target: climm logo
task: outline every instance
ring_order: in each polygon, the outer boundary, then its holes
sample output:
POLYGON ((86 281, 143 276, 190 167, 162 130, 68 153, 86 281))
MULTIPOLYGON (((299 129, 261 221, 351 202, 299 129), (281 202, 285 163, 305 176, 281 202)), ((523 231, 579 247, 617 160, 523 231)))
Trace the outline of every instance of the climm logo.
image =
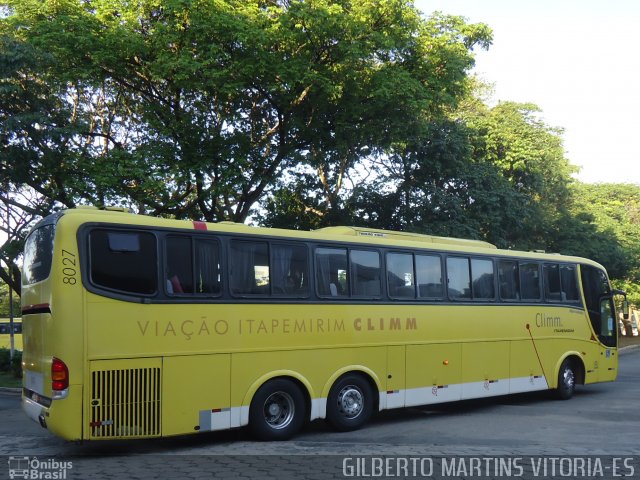
POLYGON ((536 314, 535 323, 537 327, 563 327, 562 317, 558 316, 549 315, 543 312, 541 312, 536 314))
POLYGON ((375 319, 369 318, 365 319, 359 318, 355 319, 353 324, 356 331, 362 331, 366 330, 370 331, 375 330, 417 330, 416 317, 407 317, 403 323, 400 317, 395 318, 383 318, 375 319))

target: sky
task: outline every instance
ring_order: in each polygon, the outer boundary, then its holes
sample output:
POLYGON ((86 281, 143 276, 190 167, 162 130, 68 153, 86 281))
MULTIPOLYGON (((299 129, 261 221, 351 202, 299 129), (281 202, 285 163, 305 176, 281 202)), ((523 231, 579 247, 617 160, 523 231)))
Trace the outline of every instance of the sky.
POLYGON ((585 183, 607 182, 640 184, 640 56, 638 52, 638 33, 640 29, 640 0, 415 0, 415 6, 426 15, 436 11, 465 17, 469 23, 484 23, 493 29, 493 43, 488 51, 477 50, 475 72, 481 79, 494 85, 494 101, 509 101, 535 103, 542 111, 542 117, 548 125, 562 128, 566 156, 572 164, 581 168, 575 177, 585 183))

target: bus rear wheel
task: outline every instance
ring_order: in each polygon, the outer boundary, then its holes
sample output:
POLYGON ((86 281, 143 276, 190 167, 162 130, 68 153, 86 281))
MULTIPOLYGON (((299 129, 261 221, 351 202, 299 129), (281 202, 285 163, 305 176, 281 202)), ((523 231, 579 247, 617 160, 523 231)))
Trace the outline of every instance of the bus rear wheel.
POLYGON ((561 365, 558 376, 558 382, 556 390, 556 395, 558 399, 567 400, 573 396, 576 386, 576 371, 573 362, 568 358, 563 361, 561 365))
POLYGON ((249 427, 255 437, 261 440, 287 440, 297 433, 303 425, 306 408, 303 394, 298 386, 288 379, 280 378, 269 381, 260 387, 254 396, 250 406, 249 419, 249 427))
POLYGON ((374 406, 373 394, 373 390, 368 382, 362 376, 350 374, 339 379, 332 387, 327 399, 327 420, 337 431, 349 431, 359 429, 369 420, 372 415, 374 406))

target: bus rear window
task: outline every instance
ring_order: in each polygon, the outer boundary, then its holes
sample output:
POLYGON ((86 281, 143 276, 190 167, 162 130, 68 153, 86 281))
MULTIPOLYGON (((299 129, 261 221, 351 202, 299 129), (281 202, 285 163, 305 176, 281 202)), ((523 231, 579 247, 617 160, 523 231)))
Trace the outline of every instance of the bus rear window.
POLYGON ((131 294, 150 295, 157 291, 157 252, 155 235, 150 233, 101 230, 93 230, 90 235, 90 267, 91 281, 96 286, 131 294))
POLYGON ((30 285, 46 279, 49 275, 51 270, 53 251, 53 242, 55 229, 55 225, 45 225, 33 231, 28 237, 25 245, 22 281, 23 285, 30 285))

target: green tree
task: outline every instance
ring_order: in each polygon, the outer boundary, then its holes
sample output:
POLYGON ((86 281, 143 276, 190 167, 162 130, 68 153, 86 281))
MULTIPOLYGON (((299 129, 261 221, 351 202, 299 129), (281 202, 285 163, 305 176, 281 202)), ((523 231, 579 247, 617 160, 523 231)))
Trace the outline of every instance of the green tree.
POLYGON ((273 197, 270 212, 263 218, 267 224, 278 226, 292 222, 305 226, 319 226, 326 223, 350 223, 460 237, 485 239, 503 248, 536 249, 549 249, 554 245, 553 234, 560 219, 565 217, 573 168, 564 156, 560 131, 543 122, 537 107, 527 104, 501 103, 491 109, 473 95, 461 96, 459 106, 423 118, 418 135, 394 143, 384 151, 371 153, 366 164, 361 162, 359 171, 351 171, 349 177, 353 183, 340 198, 340 219, 325 214, 337 209, 330 208, 319 182, 314 180, 312 171, 301 171, 273 197))
POLYGON ((300 170, 311 173, 327 206, 336 210, 345 173, 371 152, 379 152, 421 130, 424 118, 455 104, 466 88, 466 75, 473 62, 473 47, 487 47, 492 36, 486 25, 469 25, 460 18, 438 15, 424 19, 409 0, 311 0, 296 2, 272 0, 141 0, 135 3, 123 0, 5 0, 2 4, 8 14, 0 19, 0 180, 12 199, 27 187, 38 195, 38 214, 81 203, 126 205, 141 213, 182 218, 243 221, 277 181, 300 170))
POLYGON ((617 288, 627 291, 630 301, 640 306, 640 185, 628 184, 588 184, 576 183, 572 188, 572 202, 569 208, 575 218, 581 218, 589 232, 583 235, 581 231, 574 229, 565 229, 572 250, 579 254, 583 254, 603 264, 607 269, 617 288))
MULTIPOLYGON (((490 35, 485 25, 467 25, 458 18, 438 16, 425 21, 409 2, 399 0, 274 2, 262 1, 177 1, 67 1, 9 0, 10 14, 1 25, 6 37, 26 51, 32 51, 34 74, 47 73, 45 98, 56 105, 49 107, 62 117, 54 123, 60 138, 47 137, 46 146, 56 151, 47 157, 32 147, 25 153, 41 161, 20 162, 26 178, 39 179, 54 166, 70 166, 61 176, 58 195, 66 206, 79 200, 71 184, 74 180, 88 183, 95 194, 89 200, 97 202, 123 198, 143 213, 244 222, 254 205, 287 167, 306 160, 325 179, 349 166, 367 149, 383 147, 406 130, 419 114, 452 102, 464 87, 464 77, 472 62, 471 48, 476 44, 487 45, 490 35)), ((30 129, 27 140, 33 145, 38 133, 30 129)))
MULTIPOLYGON (((0 318, 8 318, 10 314, 9 287, 5 282, 0 283, 0 318)), ((13 300, 13 312, 14 318, 18 318, 21 316, 20 299, 18 295, 14 291, 13 300)))

